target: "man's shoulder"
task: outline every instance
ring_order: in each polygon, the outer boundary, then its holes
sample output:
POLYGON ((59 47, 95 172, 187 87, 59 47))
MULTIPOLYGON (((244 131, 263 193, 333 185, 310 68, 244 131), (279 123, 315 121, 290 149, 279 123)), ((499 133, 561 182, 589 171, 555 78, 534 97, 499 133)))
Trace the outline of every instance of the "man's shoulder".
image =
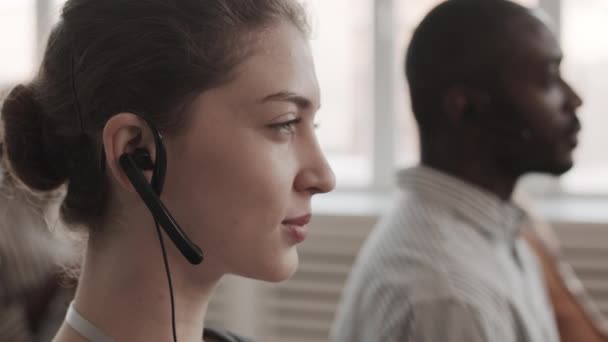
MULTIPOLYGON (((459 233, 463 231, 475 231, 464 226, 468 224, 462 221, 448 209, 436 207, 405 203, 409 199, 402 199, 394 205, 394 207, 383 215, 372 230, 363 245, 356 261, 356 266, 368 268, 373 272, 398 271, 402 269, 413 268, 417 271, 433 273, 444 268, 443 261, 453 260, 453 256, 468 255, 465 253, 460 253, 460 249, 470 250, 469 246, 462 242, 469 237, 459 233)), ((463 267, 467 264, 465 260, 463 267)))
MULTIPOLYGON (((447 228, 456 225, 466 223, 456 210, 443 202, 424 196, 404 192, 394 201, 392 205, 380 218, 374 230, 386 235, 392 235, 391 237, 399 237, 422 238, 429 237, 434 234, 450 233, 453 231, 447 228)), ((428 241, 424 240, 417 243, 424 243, 428 241)))
POLYGON ((404 302, 410 303, 431 301, 438 298, 465 302, 473 304, 480 302, 489 302, 496 299, 497 303, 508 299, 508 292, 503 284, 499 283, 498 277, 492 275, 495 270, 488 268, 487 264, 479 265, 467 258, 451 257, 449 253, 438 255, 432 255, 422 252, 395 249, 395 253, 380 251, 375 255, 367 255, 366 260, 360 260, 349 281, 349 286, 353 295, 367 300, 373 306, 376 298, 384 298, 386 306, 400 305, 404 302))

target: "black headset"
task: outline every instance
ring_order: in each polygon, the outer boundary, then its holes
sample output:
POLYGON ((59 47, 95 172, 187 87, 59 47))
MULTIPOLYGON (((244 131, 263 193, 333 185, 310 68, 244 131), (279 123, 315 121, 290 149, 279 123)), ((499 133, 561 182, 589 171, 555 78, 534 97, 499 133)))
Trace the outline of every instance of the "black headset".
MULTIPOLYGON (((146 115, 135 114, 146 122, 153 134, 155 143, 156 155, 155 162, 151 157, 149 151, 140 147, 132 153, 125 153, 120 156, 119 163, 132 185, 143 201, 153 216, 160 245, 168 282, 170 298, 173 342, 177 342, 174 297, 170 270, 163 237, 159 225, 163 229, 184 257, 193 265, 199 265, 203 260, 203 253, 199 247, 189 239, 160 199, 165 179, 167 163, 167 155, 162 136, 146 115), (153 170, 151 182, 149 183, 142 172, 153 170)), ((82 137, 87 136, 77 91, 75 59, 72 54, 71 61, 71 83, 74 99, 74 104, 82 137)), ((105 152, 102 145, 101 151, 100 166, 103 173, 106 162, 105 152)), ((128 111, 136 113, 138 111, 128 111)))
POLYGON ((154 136, 156 151, 156 159, 154 163, 147 149, 139 148, 132 153, 123 153, 119 159, 120 164, 134 188, 150 211, 157 224, 159 224, 167 235, 182 254, 191 264, 195 265, 200 264, 203 260, 203 254, 200 248, 190 240, 162 202, 159 197, 162 192, 167 167, 166 149, 161 135, 151 122, 143 116, 140 116, 149 126, 154 136), (152 178, 150 184, 145 178, 142 171, 148 171, 153 170, 152 178))
MULTIPOLYGON (((196 265, 203 261, 203 254, 200 248, 190 240, 159 198, 162 192, 165 178, 167 165, 166 150, 161 134, 145 116, 137 115, 146 122, 153 134, 155 143, 156 153, 155 162, 151 157, 149 151, 143 148, 138 148, 132 153, 125 153, 120 156, 119 162, 130 182, 145 204, 154 218, 157 233, 161 248, 166 273, 169 287, 173 341, 177 342, 174 294, 169 266, 164 241, 159 226, 161 227, 181 253, 191 264, 196 265), (151 182, 149 183, 142 172, 153 170, 151 182)), ((105 153, 102 153, 101 157, 105 159, 105 153)), ((102 165, 106 164, 104 160, 102 165)))

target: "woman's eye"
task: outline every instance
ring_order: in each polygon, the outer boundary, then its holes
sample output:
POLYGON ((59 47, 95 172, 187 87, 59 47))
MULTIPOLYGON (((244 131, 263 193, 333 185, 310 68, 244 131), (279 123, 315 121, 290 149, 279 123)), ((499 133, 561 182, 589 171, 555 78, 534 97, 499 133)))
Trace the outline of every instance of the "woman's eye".
POLYGON ((269 125, 270 128, 283 132, 292 133, 295 131, 295 127, 303 120, 301 118, 297 118, 288 121, 276 123, 269 125))

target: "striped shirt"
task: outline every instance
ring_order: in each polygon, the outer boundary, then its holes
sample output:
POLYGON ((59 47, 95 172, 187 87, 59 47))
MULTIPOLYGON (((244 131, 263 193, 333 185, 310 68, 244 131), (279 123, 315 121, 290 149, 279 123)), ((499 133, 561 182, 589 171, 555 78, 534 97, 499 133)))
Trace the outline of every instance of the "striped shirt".
POLYGON ((559 338, 554 316, 544 286, 541 269, 533 253, 519 235, 528 218, 523 210, 481 189, 458 179, 429 168, 421 166, 399 172, 400 197, 395 207, 379 222, 362 249, 347 283, 332 331, 331 339, 335 342, 388 342, 392 341, 467 342, 487 341, 506 342, 558 342, 559 338))

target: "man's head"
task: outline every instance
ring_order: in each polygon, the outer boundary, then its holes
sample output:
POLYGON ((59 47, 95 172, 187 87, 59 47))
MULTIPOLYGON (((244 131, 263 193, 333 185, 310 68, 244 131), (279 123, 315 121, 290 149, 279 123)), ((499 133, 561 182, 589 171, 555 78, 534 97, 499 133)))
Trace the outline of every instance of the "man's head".
POLYGON ((406 72, 410 87, 413 110, 421 131, 423 150, 428 143, 435 145, 434 151, 450 152, 454 148, 464 149, 471 160, 461 162, 491 163, 503 173, 518 176, 528 172, 563 173, 572 167, 572 151, 577 142, 576 138, 580 125, 574 112, 583 102, 561 76, 559 69, 562 53, 557 41, 541 14, 506 0, 449 0, 438 6, 426 16, 415 32, 407 53, 406 72))

